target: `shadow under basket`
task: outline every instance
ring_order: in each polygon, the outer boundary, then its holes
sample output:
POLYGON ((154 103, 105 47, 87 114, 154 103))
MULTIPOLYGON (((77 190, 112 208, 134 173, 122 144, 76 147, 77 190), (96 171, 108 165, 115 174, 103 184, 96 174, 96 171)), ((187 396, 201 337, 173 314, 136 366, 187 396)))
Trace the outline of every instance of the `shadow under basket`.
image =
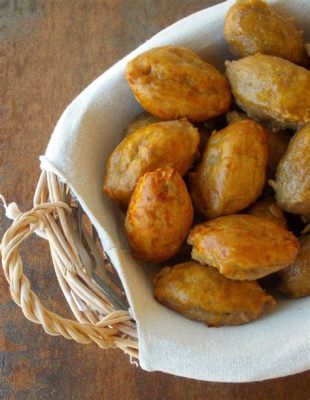
POLYGON ((121 283, 116 271, 102 248, 97 233, 86 215, 66 184, 60 181, 56 174, 43 170, 40 177, 34 196, 32 210, 22 213, 15 203, 5 204, 7 217, 15 219, 2 238, 1 246, 2 264, 5 276, 10 286, 10 291, 13 299, 21 308, 26 318, 35 323, 42 325, 46 333, 53 335, 61 335, 68 339, 72 339, 79 343, 88 344, 94 342, 101 348, 105 349, 118 347, 133 358, 138 358, 138 345, 136 324, 129 312, 129 306, 121 283), (19 251, 19 245, 34 233, 48 241, 52 260, 58 282, 76 320, 65 319, 45 308, 37 296, 31 289, 30 283, 23 271, 23 264, 19 251))

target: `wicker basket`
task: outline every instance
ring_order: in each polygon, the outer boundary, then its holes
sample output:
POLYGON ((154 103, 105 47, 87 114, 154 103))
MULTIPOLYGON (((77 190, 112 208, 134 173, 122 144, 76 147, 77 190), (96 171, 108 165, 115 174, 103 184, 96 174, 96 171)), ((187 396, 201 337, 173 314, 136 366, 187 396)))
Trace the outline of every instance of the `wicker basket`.
POLYGON ((35 323, 41 324, 46 332, 51 335, 60 335, 84 344, 94 342, 103 349, 118 347, 133 358, 138 358, 138 345, 136 325, 129 312, 129 307, 120 281, 117 274, 103 250, 95 230, 77 202, 72 195, 68 186, 61 182, 55 174, 43 170, 36 189, 33 201, 33 209, 25 213, 20 212, 16 204, 6 205, 3 199, 6 210, 6 215, 15 220, 3 236, 1 246, 2 264, 6 278, 10 286, 12 298, 21 308, 26 318, 35 323), (48 241, 57 279, 65 297, 77 321, 63 318, 45 308, 35 293, 31 290, 30 283, 23 271, 23 263, 19 253, 19 245, 35 232, 48 241))

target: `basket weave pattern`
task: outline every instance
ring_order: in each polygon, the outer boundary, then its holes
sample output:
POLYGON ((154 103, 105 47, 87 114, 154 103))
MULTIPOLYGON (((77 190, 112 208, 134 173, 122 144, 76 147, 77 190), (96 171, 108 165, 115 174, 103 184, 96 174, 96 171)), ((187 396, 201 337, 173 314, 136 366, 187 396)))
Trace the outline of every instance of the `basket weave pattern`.
POLYGON ((32 210, 24 213, 20 212, 14 203, 6 207, 7 212, 14 221, 2 238, 1 246, 2 264, 6 278, 10 286, 12 298, 21 308, 26 318, 37 324, 41 324, 46 332, 51 335, 61 335, 68 339, 72 339, 80 343, 86 344, 94 342, 103 349, 118 347, 133 358, 138 358, 138 345, 136 325, 129 313, 129 308, 119 278, 104 252, 100 249, 99 241, 95 230, 86 217, 77 201, 73 199, 68 186, 61 182, 55 174, 43 170, 36 189, 33 202, 34 206, 32 210), (48 241, 56 276, 63 293, 77 321, 63 318, 45 308, 37 296, 31 289, 30 283, 23 271, 23 263, 19 253, 19 246, 34 232, 48 241))

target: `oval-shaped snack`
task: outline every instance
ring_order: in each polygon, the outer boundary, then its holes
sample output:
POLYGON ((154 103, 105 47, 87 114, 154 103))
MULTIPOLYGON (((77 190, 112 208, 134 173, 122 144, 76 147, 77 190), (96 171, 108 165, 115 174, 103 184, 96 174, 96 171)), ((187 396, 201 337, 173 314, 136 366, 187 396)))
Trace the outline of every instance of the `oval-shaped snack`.
POLYGON ((133 133, 138 130, 138 129, 143 128, 149 125, 160 121, 159 119, 153 116, 146 112, 142 112, 132 120, 125 131, 125 136, 127 136, 133 133))
POLYGON ((303 39, 303 32, 297 29, 292 19, 285 19, 279 15, 262 0, 238 0, 229 10, 225 19, 224 36, 233 54, 242 57, 259 53, 266 54, 283 58, 297 64, 305 64, 307 60, 306 48, 303 39))
POLYGON ((287 222, 284 213, 280 207, 276 203, 271 197, 270 197, 265 199, 257 201, 246 210, 245 209, 245 213, 259 217, 265 218, 281 226, 286 229, 287 227, 287 222))
POLYGON ((276 181, 270 181, 271 186, 274 188, 277 202, 282 209, 294 214, 310 214, 310 124, 307 124, 294 135, 289 144, 288 149, 278 165, 276 173, 276 181))
POLYGON ((193 222, 193 207, 185 183, 177 171, 171 168, 160 168, 155 171, 147 173, 140 178, 131 198, 127 212, 125 223, 125 231, 129 242, 134 251, 134 256, 151 262, 158 263, 165 261, 177 253, 186 237, 193 222))
POLYGON ((139 178, 145 173, 161 167, 170 167, 174 168, 183 176, 190 167, 198 151, 199 139, 199 134, 197 129, 185 119, 182 120, 161 122, 148 125, 137 130, 126 137, 123 140, 114 150, 108 160, 106 174, 104 182, 104 190, 121 208, 126 208, 129 202, 130 197, 139 178))
POLYGON ((210 218, 215 218, 222 215, 226 215, 235 213, 243 209, 256 200, 261 193, 265 182, 266 166, 268 153, 267 144, 267 135, 264 129, 252 120, 245 120, 230 124, 229 126, 220 131, 213 133, 205 149, 202 160, 195 172, 191 174, 191 194, 195 208, 200 213, 210 218))
POLYGON ((209 326, 236 325, 243 324, 255 319, 265 311, 273 308, 275 304, 274 299, 269 295, 259 286, 257 282, 244 282, 228 279, 222 275, 215 269, 211 267, 202 265, 194 261, 190 261, 170 267, 166 267, 154 278, 154 293, 155 297, 159 302, 191 319, 202 321, 209 326))
POLYGON ((283 127, 294 128, 304 124, 310 121, 310 96, 308 95, 310 90, 310 71, 281 58, 260 54, 256 54, 239 60, 226 63, 226 73, 230 83, 233 94, 238 105, 252 117, 268 121, 273 120, 277 121, 279 125, 283 127))
POLYGON ((126 77, 135 97, 148 112, 157 117, 164 120, 176 119, 184 117, 196 122, 203 121, 226 112, 230 108, 231 96, 227 79, 215 67, 201 59, 194 51, 184 47, 166 46, 152 49, 138 56, 127 64, 126 77))
POLYGON ((291 297, 295 298, 302 297, 310 295, 310 235, 299 238, 301 247, 300 251, 294 263, 288 267, 280 271, 278 274, 280 278, 280 283, 279 287, 280 291, 291 297))
POLYGON ((296 237, 290 232, 278 225, 266 219, 250 215, 237 214, 218 218, 195 226, 189 234, 187 242, 193 246, 192 253, 192 258, 203 264, 211 265, 219 270, 222 274, 231 279, 244 280, 254 280, 262 277, 282 269, 286 267, 295 261, 299 248, 299 243, 296 237))

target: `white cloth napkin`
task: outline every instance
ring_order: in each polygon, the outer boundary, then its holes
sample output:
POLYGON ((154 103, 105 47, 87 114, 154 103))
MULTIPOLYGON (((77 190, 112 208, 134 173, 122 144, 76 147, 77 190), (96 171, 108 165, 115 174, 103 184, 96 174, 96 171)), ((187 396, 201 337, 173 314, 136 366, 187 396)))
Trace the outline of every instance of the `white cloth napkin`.
MULTIPOLYGON (((141 367, 148 371, 160 371, 201 380, 235 382, 263 380, 301 372, 310 367, 310 318, 309 314, 310 298, 278 302, 276 311, 249 324, 237 327, 209 328, 202 323, 191 321, 164 307, 154 300, 148 267, 132 258, 123 231, 123 216, 110 200, 101 192, 107 157, 122 138, 122 132, 132 118, 141 111, 124 78, 124 72, 127 61, 149 48, 169 44, 182 45, 190 47, 223 70, 224 60, 231 58, 223 38, 223 25, 225 13, 233 1, 229 1, 201 11, 181 20, 162 31, 104 73, 85 89, 69 106, 58 121, 48 146, 45 156, 41 157, 41 166, 58 174, 73 190, 98 231, 104 247, 118 271, 124 285, 138 328, 141 367)), ((297 24, 310 35, 310 0, 275 0, 270 2, 284 14, 296 17, 297 24)))

